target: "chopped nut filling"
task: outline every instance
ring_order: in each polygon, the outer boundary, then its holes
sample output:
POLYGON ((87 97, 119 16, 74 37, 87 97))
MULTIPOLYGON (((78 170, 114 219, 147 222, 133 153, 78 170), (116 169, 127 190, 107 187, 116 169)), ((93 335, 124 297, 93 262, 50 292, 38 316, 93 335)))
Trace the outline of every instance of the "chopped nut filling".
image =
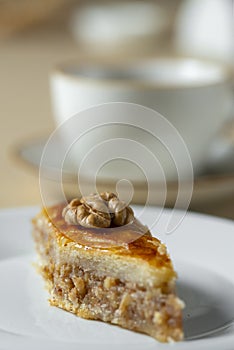
POLYGON ((73 199, 63 210, 62 216, 68 224, 76 225, 80 225, 86 227, 96 227, 105 228, 125 225, 129 223, 133 220, 134 216, 133 210, 117 197, 114 193, 105 192, 100 194, 92 194, 88 196, 83 197, 80 199, 73 199))

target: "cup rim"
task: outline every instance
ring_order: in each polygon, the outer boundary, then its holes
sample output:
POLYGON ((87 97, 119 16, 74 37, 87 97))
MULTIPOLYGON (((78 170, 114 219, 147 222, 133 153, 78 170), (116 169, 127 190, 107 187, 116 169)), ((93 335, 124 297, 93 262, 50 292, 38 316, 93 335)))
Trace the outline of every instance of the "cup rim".
POLYGON ((129 58, 125 59, 123 57, 119 59, 107 59, 98 57, 94 58, 86 57, 88 58, 79 58, 75 60, 68 61, 57 64, 52 71, 51 76, 62 76, 67 79, 89 85, 114 86, 140 89, 163 90, 171 89, 176 90, 196 88, 202 88, 221 85, 225 83, 232 82, 234 79, 234 69, 227 63, 194 56, 178 55, 158 55, 153 57, 130 59, 129 58), (103 69, 112 68, 125 69, 135 64, 145 64, 160 61, 162 60, 180 62, 187 61, 200 63, 219 68, 222 76, 216 80, 209 79, 201 81, 195 81, 188 83, 182 83, 178 84, 170 83, 163 83, 145 79, 134 79, 128 78, 124 79, 100 77, 99 78, 86 76, 78 73, 74 74, 67 69, 72 67, 77 68, 79 64, 83 67, 99 67, 103 69))

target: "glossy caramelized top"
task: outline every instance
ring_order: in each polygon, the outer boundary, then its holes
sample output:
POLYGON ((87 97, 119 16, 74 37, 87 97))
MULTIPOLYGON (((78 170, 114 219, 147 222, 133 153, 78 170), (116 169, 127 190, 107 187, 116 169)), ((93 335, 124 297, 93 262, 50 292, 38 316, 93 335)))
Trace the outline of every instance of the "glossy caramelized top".
POLYGON ((77 225, 70 225, 65 222, 62 216, 62 211, 65 205, 60 203, 59 205, 44 209, 42 214, 48 218, 48 224, 53 227, 60 236, 61 245, 62 243, 68 240, 75 243, 77 247, 94 250, 100 250, 108 252, 112 252, 133 257, 139 257, 152 262, 158 266, 170 265, 170 260, 165 248, 158 239, 152 237, 147 227, 143 225, 136 219, 130 224, 123 226, 111 228, 87 228, 77 225))

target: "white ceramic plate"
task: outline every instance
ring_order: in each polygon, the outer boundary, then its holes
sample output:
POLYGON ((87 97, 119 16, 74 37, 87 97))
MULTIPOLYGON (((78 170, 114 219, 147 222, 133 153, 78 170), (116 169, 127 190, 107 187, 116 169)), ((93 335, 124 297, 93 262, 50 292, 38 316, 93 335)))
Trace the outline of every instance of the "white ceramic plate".
MULTIPOLYGON (((32 264, 35 258, 31 236, 31 219, 39 209, 31 208, 6 209, 0 211, 0 349, 45 349, 90 349, 103 350, 124 348, 138 350, 162 349, 217 350, 234 349, 234 276, 233 272, 234 262, 234 223, 230 221, 202 215, 188 213, 180 226, 170 235, 166 234, 166 227, 171 214, 171 210, 164 210, 162 215, 152 229, 155 234, 167 244, 179 276, 178 283, 178 293, 185 301, 187 306, 184 311, 184 323, 186 338, 183 342, 165 345, 159 343, 150 337, 100 322, 84 320, 62 310, 49 306, 47 293, 43 288, 43 283, 40 277, 36 273, 32 264)), ((141 215, 141 220, 147 224, 152 222, 152 218, 157 217, 160 211, 154 207, 149 207, 141 215)), ((139 216, 143 208, 135 207, 135 212, 139 216)))

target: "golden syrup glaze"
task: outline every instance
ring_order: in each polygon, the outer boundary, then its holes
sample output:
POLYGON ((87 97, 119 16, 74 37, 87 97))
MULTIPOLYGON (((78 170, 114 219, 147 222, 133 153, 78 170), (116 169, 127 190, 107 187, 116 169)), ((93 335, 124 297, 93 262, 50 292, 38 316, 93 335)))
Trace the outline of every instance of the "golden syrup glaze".
POLYGON ((53 226, 62 245, 68 242, 74 242, 76 247, 93 250, 100 250, 107 253, 114 253, 119 255, 143 259, 154 266, 172 268, 171 261, 166 251, 163 255, 158 249, 161 245, 161 242, 156 238, 152 237, 147 227, 142 224, 136 219, 130 224, 124 226, 111 228, 87 228, 77 225, 70 225, 65 222, 62 216, 62 211, 66 204, 60 204, 55 206, 43 209, 42 213, 43 217, 47 216, 48 224, 53 226))

